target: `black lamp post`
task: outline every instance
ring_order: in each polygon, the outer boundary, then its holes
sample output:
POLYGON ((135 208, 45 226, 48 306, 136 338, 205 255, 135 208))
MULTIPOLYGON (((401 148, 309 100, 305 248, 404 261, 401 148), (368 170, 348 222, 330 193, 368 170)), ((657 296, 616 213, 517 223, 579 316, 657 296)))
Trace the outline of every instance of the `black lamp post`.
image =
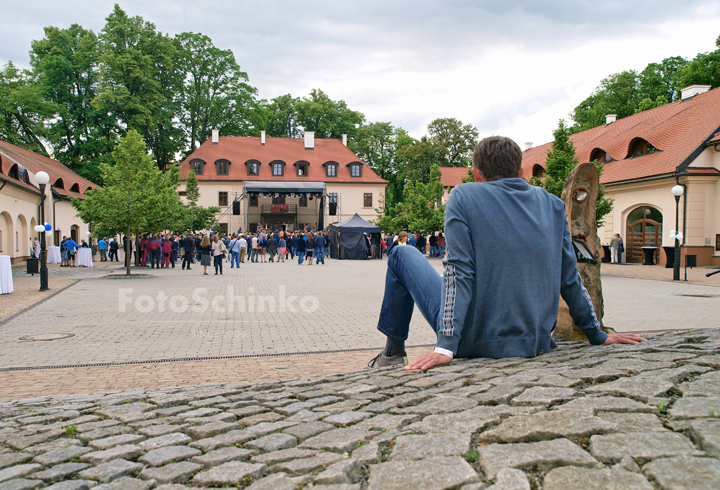
POLYGON ((674 233, 675 243, 674 265, 673 280, 680 280, 680 239, 682 238, 682 234, 679 230, 679 202, 684 190, 682 186, 676 185, 671 190, 671 192, 675 198, 676 202, 676 228, 674 233))
POLYGON ((44 213, 45 189, 46 186, 49 182, 49 175, 45 172, 40 171, 36 175, 36 179, 39 185, 41 194, 40 213, 40 224, 38 225, 38 229, 42 227, 40 244, 41 248, 40 259, 41 263, 40 274, 40 291, 46 291, 49 289, 48 284, 47 252, 46 247, 46 235, 44 213))

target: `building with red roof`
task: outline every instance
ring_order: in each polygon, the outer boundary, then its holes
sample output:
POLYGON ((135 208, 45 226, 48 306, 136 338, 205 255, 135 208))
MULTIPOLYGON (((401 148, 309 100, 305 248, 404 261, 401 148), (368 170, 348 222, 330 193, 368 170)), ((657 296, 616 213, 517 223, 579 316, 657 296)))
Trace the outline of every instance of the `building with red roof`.
POLYGON ((87 239, 88 227, 77 215, 69 200, 73 197, 84 199, 86 191, 98 186, 81 177, 60 162, 0 140, 0 255, 9 255, 13 262, 21 261, 32 255, 32 244, 38 237, 38 233, 33 230, 40 220, 40 190, 34 175, 43 170, 49 175, 50 181, 46 188, 45 211, 45 221, 53 227, 53 233, 45 238, 48 246, 59 245, 62 236, 71 236, 77 241, 87 239))
MULTIPOLYGON (((269 227, 286 225, 290 230, 310 228, 314 230, 351 217, 356 213, 368 221, 377 219, 376 208, 380 207, 387 183, 362 161, 339 139, 315 139, 313 132, 306 132, 303 138, 284 138, 266 137, 263 131, 261 137, 237 137, 221 136, 215 131, 212 138, 206 141, 180 164, 180 178, 185 179, 190 169, 195 171, 200 193, 199 205, 221 207, 218 218, 222 227, 229 231, 255 231, 258 224, 269 227)), ((184 184, 180 184, 180 193, 184 195, 184 184)))
MULTIPOLYGON (((675 229, 676 202, 670 191, 677 183, 685 188, 679 204, 679 227, 683 234, 682 265, 686 255, 696 255, 697 265, 720 265, 720 89, 708 90, 709 86, 694 86, 684 88, 681 100, 619 120, 610 114, 605 125, 572 135, 578 162, 598 161, 604 163, 601 179, 608 197, 614 200, 613 211, 605 219, 605 224, 599 231, 601 242, 607 244, 616 232, 624 239, 627 260, 641 261, 644 246, 658 247, 655 257, 658 263, 666 263, 666 253, 659 248, 675 246, 670 232, 675 229)), ((522 175, 543 177, 546 157, 552 142, 523 151, 522 175)))

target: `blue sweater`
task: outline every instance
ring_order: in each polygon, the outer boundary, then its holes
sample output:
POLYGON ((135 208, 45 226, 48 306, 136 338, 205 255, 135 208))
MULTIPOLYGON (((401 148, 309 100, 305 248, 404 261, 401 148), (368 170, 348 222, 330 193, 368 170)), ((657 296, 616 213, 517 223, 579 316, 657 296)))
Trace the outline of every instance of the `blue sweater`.
POLYGON ((602 344, 608 336, 600 330, 589 295, 583 285, 576 267, 576 259, 562 201, 539 187, 532 186, 519 177, 483 183, 468 183, 457 186, 450 195, 445 212, 445 225, 447 253, 443 283, 437 346, 452 351, 456 357, 527 357, 548 352, 556 346, 550 335, 556 322, 560 295, 565 300, 575 323, 593 344, 602 344))

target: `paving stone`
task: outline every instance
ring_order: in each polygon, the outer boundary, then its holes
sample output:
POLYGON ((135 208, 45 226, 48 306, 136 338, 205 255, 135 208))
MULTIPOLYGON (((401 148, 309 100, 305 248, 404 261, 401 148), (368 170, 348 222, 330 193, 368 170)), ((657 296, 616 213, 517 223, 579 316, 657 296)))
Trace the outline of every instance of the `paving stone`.
POLYGON ((573 465, 583 467, 594 467, 599 463, 589 454, 578 446, 566 439, 554 439, 554 440, 531 443, 503 444, 491 444, 477 447, 479 463, 488 478, 493 480, 500 469, 508 467, 517 469, 546 471, 561 466, 573 465))
POLYGON ((145 436, 134 434, 122 434, 124 435, 114 436, 107 438, 91 441, 88 445, 93 448, 99 450, 109 449, 116 446, 126 444, 133 444, 146 440, 145 436))
POLYGON ((454 489, 464 484, 476 482, 479 478, 477 474, 464 459, 457 457, 449 458, 433 458, 417 461, 392 461, 371 466, 368 486, 368 490, 405 490, 417 487, 418 482, 422 482, 422 490, 437 490, 454 489))
POLYGON ((192 441, 192 438, 183 433, 173 433, 145 440, 137 444, 143 451, 148 451, 162 447, 186 444, 192 441))
POLYGON ((331 424, 323 422, 308 422, 299 424, 283 429, 283 433, 292 435, 296 437, 300 440, 304 440, 326 431, 334 429, 336 427, 331 424))
POLYGON ((599 435, 592 436, 590 440, 590 453, 603 462, 609 463, 617 461, 627 455, 638 461, 647 461, 652 459, 685 455, 694 456, 703 454, 697 450, 689 439, 681 434, 668 432, 669 433, 642 433, 599 435))
POLYGON ((37 456, 32 460, 36 463, 42 464, 44 466, 49 466, 65 462, 93 451, 91 448, 79 446, 72 446, 65 448, 59 448, 37 456))
POLYGON ((18 477, 27 475, 42 468, 41 464, 28 463, 30 464, 25 464, 17 465, 7 468, 0 470, 0 483, 18 477))
POLYGON ((652 414, 646 413, 627 413, 605 412, 598 412, 596 416, 616 426, 615 431, 624 433, 645 432, 668 432, 658 417, 652 414))
POLYGON ((589 469, 570 466, 554 469, 545 476, 543 490, 576 490, 580 488, 584 490, 653 490, 653 487, 644 476, 623 470, 613 469, 589 469))
POLYGON ((352 459, 348 459, 330 465, 313 479, 313 483, 316 485, 338 484, 353 483, 359 481, 362 476, 361 467, 357 460, 352 459))
POLYGON ((382 458, 380 450, 379 444, 375 442, 370 442, 355 449, 352 453, 352 458, 358 461, 359 465, 367 465, 380 463, 382 458))
MULTIPOLYGON (((345 401, 328 405, 320 406, 315 407, 313 410, 317 412, 324 412, 332 414, 336 414, 341 413, 347 411, 356 410, 369 404, 367 400, 361 400, 351 399, 345 401)), ((380 410, 369 410, 372 411, 382 411, 386 409, 380 410)), ((383 401, 378 403, 384 403, 383 401)))
POLYGON ((66 433, 65 429, 58 428, 30 436, 24 436, 10 438, 4 442, 4 444, 14 449, 21 451, 31 446, 45 442, 65 435, 66 433))
MULTIPOLYGON (((520 470, 509 468, 503 468, 497 473, 495 482, 492 486, 488 487, 488 490, 530 490, 530 485, 524 472, 520 470)), ((486 488, 483 483, 476 483, 463 486, 460 490, 482 490, 486 488)))
POLYGON ((59 482, 45 488, 44 490, 88 490, 91 488, 98 489, 97 482, 90 480, 66 480, 68 481, 59 482))
MULTIPOLYGON (((186 394, 176 393, 174 394, 169 394, 152 396, 148 399, 155 404, 157 408, 161 409, 171 407, 182 406, 187 404, 193 399, 186 394)), ((166 412, 164 415, 168 415, 166 412)))
POLYGON ((314 400, 309 400, 304 402, 297 402, 281 407, 275 408, 275 411, 279 413, 287 416, 292 415, 302 410, 314 408, 318 405, 314 400))
POLYGON ((185 485, 179 484, 164 484, 154 488, 156 489, 154 490, 196 490, 200 488, 198 487, 189 487, 185 485))
POLYGON ((498 385, 485 392, 476 395, 472 395, 470 398, 481 404, 493 404, 497 405, 502 404, 507 404, 511 399, 524 391, 524 388, 510 385, 498 385))
POLYGON ((124 476, 130 475, 139 471, 143 468, 143 464, 131 462, 123 459, 115 459, 105 463, 101 464, 97 466, 89 468, 78 473, 78 477, 82 479, 96 480, 105 483, 113 481, 124 476))
POLYGON ((685 456, 657 459, 645 465, 642 469, 648 476, 668 490, 717 490, 720 479, 720 462, 716 459, 685 456))
POLYGON ((709 454, 716 457, 720 457, 720 419, 713 418, 711 419, 704 419, 693 421, 691 424, 691 430, 692 436, 700 448, 709 454))
POLYGON ((674 420, 678 420, 696 418, 710 417, 714 414, 720 414, 720 397, 700 397, 685 396, 676 400, 669 412, 670 418, 674 420))
POLYGON ((293 476, 305 474, 317 471, 331 464, 344 459, 344 456, 335 453, 325 452, 312 457, 299 459, 295 459, 279 463, 269 468, 274 471, 279 471, 288 473, 293 476))
POLYGON ((243 408, 228 410, 239 418, 251 416, 270 411, 268 408, 260 405, 250 405, 252 406, 241 407, 243 408))
POLYGON ((76 473, 89 467, 91 465, 84 463, 62 463, 45 470, 33 473, 31 478, 43 480, 46 482, 55 482, 63 480, 76 473))
POLYGON ((718 371, 703 374, 691 382, 681 383, 678 387, 679 391, 685 396, 699 396, 720 397, 720 372, 718 371))
POLYGON ((161 448, 155 449, 142 456, 138 461, 154 467, 161 466, 169 463, 172 461, 182 461, 190 458, 202 454, 201 450, 185 446, 167 446, 161 448))
POLYGON ((293 478, 284 473, 275 473, 255 481, 248 487, 245 488, 248 490, 296 490, 301 484, 305 482, 305 478, 293 478))
POLYGON ((182 424, 178 425, 174 424, 164 424, 160 425, 155 425, 147 427, 144 427, 138 430, 138 433, 150 437, 155 437, 183 430, 189 426, 189 424, 182 424))
POLYGON ((407 460, 422 459, 430 457, 463 456, 467 454, 470 450, 470 434, 447 434, 443 435, 407 435, 397 437, 395 443, 390 459, 394 460, 398 459, 407 460))
POLYGON ((95 465, 102 464, 114 459, 135 459, 143 454, 142 449, 135 445, 120 445, 108 450, 91 452, 81 456, 79 460, 95 465))
POLYGON ((192 481, 194 485, 205 486, 235 485, 248 476, 257 479, 265 474, 267 467, 263 464, 258 464, 235 461, 232 461, 212 468, 197 474, 192 481))
POLYGON ((133 478, 123 477, 110 483, 99 485, 93 489, 96 490, 149 490, 156 485, 156 481, 145 481, 133 478))
POLYGON ((310 489, 327 490, 361 490, 361 484, 333 484, 331 485, 322 485, 306 487, 310 489))
POLYGON ((148 403, 138 402, 125 404, 108 406, 95 411, 96 414, 122 421, 120 417, 133 412, 141 413, 148 411, 156 407, 153 405, 148 403))
POLYGON ((278 400, 269 402, 265 402, 262 404, 272 409, 274 408, 281 407, 299 401, 293 398, 285 398, 278 400))
POLYGON ((347 411, 337 414, 331 415, 323 419, 323 421, 339 427, 352 425, 356 423, 371 417, 375 414, 362 411, 347 411))
POLYGON ((276 433, 274 434, 270 434, 245 443, 245 447, 259 450, 263 452, 270 452, 297 446, 297 438, 293 435, 282 433, 276 433))
POLYGON ((202 407, 215 405, 221 403, 226 403, 231 401, 223 396, 216 396, 214 397, 191 401, 188 405, 202 407))
POLYGON ((73 410, 68 411, 60 411, 47 415, 33 416, 17 418, 16 421, 24 425, 31 424, 47 424, 58 421, 66 421, 80 416, 80 412, 73 410))
POLYGON ((230 461, 245 460, 250 458, 257 451, 234 447, 226 447, 211 451, 203 455, 199 455, 192 458, 191 461, 203 465, 205 469, 222 464, 230 461))
POLYGON ((238 420, 238 422, 241 426, 246 427, 252 426, 260 423, 267 422, 274 422, 285 419, 285 416, 279 414, 275 412, 267 412, 247 417, 238 420))
POLYGON ((653 397, 660 397, 666 394, 671 390, 675 388, 675 383, 682 378, 694 373, 701 372, 703 368, 696 366, 682 366, 684 367, 673 369, 663 369, 655 371, 644 372, 635 376, 621 378, 611 382, 594 386, 586 389, 585 391, 591 393, 606 393, 618 396, 627 396, 637 400, 646 402, 653 397))
POLYGON ((162 418, 175 416, 179 416, 179 414, 189 411, 194 408, 187 405, 181 405, 177 406, 174 406, 166 408, 155 410, 154 411, 158 417, 162 417, 162 418))
POLYGON ((301 445, 301 447, 313 449, 323 449, 333 451, 349 451, 362 442, 366 442, 374 435, 364 430, 351 428, 341 428, 325 432, 304 441, 301 445))
POLYGON ((404 383, 406 387, 425 389, 435 386, 439 384, 457 379, 460 375, 454 373, 440 374, 429 374, 433 372, 431 372, 414 380, 404 383))
POLYGON ((605 434, 615 431, 616 425, 591 414, 587 411, 573 411, 567 410, 558 412, 541 412, 533 414, 511 417, 501 422, 499 426, 481 434, 480 439, 484 441, 512 443, 517 442, 530 442, 561 438, 585 438, 595 434, 605 434))
POLYGON ((446 395, 438 395, 418 405, 397 409, 391 410, 391 413, 399 413, 403 414, 410 413, 424 414, 426 415, 459 412, 464 411, 477 406, 478 402, 465 397, 452 396, 446 395))
POLYGON ((233 423, 217 422, 212 422, 210 423, 185 429, 185 433, 195 439, 201 439, 213 437, 230 431, 238 428, 238 425, 233 423))
POLYGON ((268 465, 272 465, 292 460, 312 457, 318 454, 318 450, 299 449, 301 448, 293 447, 295 448, 286 449, 267 453, 259 455, 252 456, 251 461, 255 463, 262 463, 268 465))
POLYGON ((255 436, 244 430, 235 430, 213 437, 198 440, 189 444, 189 446, 198 448, 206 452, 220 447, 233 446, 237 444, 242 444, 252 439, 255 436))
POLYGON ((59 438, 43 443, 25 448, 23 451, 35 455, 41 454, 57 449, 64 448, 72 446, 81 446, 82 442, 76 439, 70 438, 59 438))
MULTIPOLYGON (((13 465, 25 463, 33 458, 33 455, 29 453, 7 453, 3 454, 0 454, 0 470, 13 465)), ((329 427, 332 428, 332 426, 329 427)))
POLYGON ((214 415, 221 412, 221 410, 217 408, 210 408, 207 407, 203 408, 196 408, 195 410, 191 410, 186 412, 180 413, 177 416, 184 420, 184 419, 189 418, 196 418, 214 415))
POLYGON ((106 420, 102 420, 95 422, 81 424, 77 426, 76 432, 79 433, 87 432, 108 427, 120 425, 120 421, 108 419, 106 420))
POLYGON ((532 405, 538 405, 547 406, 551 404, 555 404, 572 398, 575 394, 575 390, 570 388, 548 387, 542 387, 539 386, 526 389, 523 393, 511 400, 511 405, 515 406, 532 405))
POLYGON ((143 469, 138 476, 144 480, 155 480, 159 483, 182 483, 188 481, 192 475, 203 469, 201 465, 186 461, 174 463, 159 467, 147 468, 143 469))
POLYGON ((572 400, 564 404, 552 407, 552 410, 562 410, 569 409, 578 410, 589 409, 595 411, 599 411, 625 413, 631 412, 652 413, 658 413, 657 407, 653 406, 623 397, 607 396, 587 396, 585 397, 572 400))
POLYGON ((397 415, 389 414, 378 414, 369 419, 355 425, 354 428, 372 430, 398 431, 407 425, 420 419, 422 415, 418 414, 397 415))
POLYGON ((121 425, 107 427, 81 433, 77 435, 78 439, 86 443, 93 440, 105 438, 112 436, 130 433, 133 433, 133 429, 129 427, 121 425))

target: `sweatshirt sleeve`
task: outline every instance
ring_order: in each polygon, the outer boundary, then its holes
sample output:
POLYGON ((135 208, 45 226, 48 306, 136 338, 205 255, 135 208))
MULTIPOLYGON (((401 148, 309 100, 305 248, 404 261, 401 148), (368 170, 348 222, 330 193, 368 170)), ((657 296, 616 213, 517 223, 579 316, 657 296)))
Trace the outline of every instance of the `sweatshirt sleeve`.
POLYGON ((456 190, 450 195, 445 212, 445 226, 447 253, 446 257, 443 261, 445 269, 443 279, 441 306, 439 318, 439 323, 436 327, 437 335, 437 347, 451 351, 456 357, 458 346, 466 319, 474 288, 474 276, 475 264, 473 243, 462 203, 462 196, 456 190))
POLYGON ((577 267, 577 261, 567 221, 565 218, 564 225, 562 258, 561 287, 561 295, 569 308, 569 312, 574 322, 578 326, 593 345, 600 345, 608 338, 607 334, 600 329, 600 324, 595 314, 591 299, 581 280, 577 267))

